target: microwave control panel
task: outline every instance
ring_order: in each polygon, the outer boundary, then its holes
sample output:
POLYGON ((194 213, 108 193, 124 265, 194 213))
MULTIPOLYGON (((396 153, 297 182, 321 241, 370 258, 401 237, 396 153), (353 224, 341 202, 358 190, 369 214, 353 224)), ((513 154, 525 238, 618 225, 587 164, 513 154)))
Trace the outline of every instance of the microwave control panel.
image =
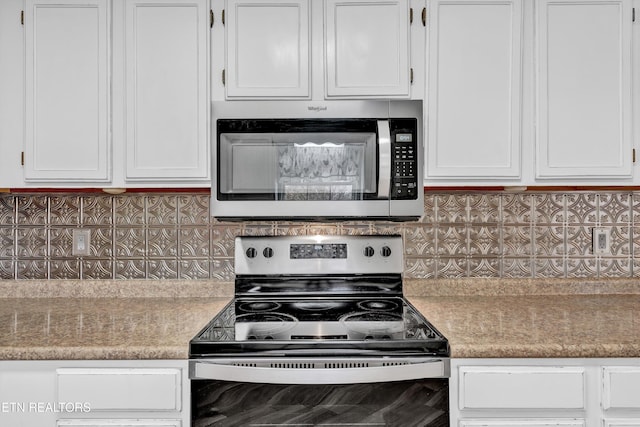
POLYGON ((392 165, 391 196, 391 200, 413 200, 417 198, 418 184, 417 131, 417 121, 414 119, 390 119, 392 165))

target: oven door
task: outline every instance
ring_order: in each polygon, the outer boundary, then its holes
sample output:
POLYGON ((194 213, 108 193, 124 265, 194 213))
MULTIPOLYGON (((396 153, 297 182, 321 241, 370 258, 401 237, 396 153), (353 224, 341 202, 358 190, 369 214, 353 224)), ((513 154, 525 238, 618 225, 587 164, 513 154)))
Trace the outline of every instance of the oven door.
POLYGON ((193 427, 215 426, 392 426, 449 426, 448 392, 449 359, 418 358, 410 360, 384 361, 325 359, 283 359, 207 360, 190 361, 191 385, 191 410, 193 427))

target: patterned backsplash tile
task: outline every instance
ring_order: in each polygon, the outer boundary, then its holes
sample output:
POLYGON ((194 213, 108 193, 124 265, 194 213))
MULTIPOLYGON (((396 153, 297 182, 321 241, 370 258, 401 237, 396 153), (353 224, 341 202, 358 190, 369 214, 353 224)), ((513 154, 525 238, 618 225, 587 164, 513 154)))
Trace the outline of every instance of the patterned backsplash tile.
POLYGON ((356 221, 326 223, 274 221, 248 222, 220 222, 209 216, 209 195, 201 193, 129 193, 117 196, 85 193, 0 195, 0 279, 200 279, 229 280, 233 278, 233 260, 234 238, 239 235, 344 234, 400 234, 404 237, 406 263, 405 276, 412 278, 492 277, 528 278, 601 277, 640 277, 640 264, 633 256, 640 253, 640 193, 621 192, 521 192, 426 192, 425 197, 425 215, 420 221, 407 223, 356 221), (79 257, 71 255, 72 233, 75 228, 90 229, 91 245, 89 256, 79 257), (591 250, 591 235, 593 227, 604 227, 610 232, 610 253, 595 256, 591 250))

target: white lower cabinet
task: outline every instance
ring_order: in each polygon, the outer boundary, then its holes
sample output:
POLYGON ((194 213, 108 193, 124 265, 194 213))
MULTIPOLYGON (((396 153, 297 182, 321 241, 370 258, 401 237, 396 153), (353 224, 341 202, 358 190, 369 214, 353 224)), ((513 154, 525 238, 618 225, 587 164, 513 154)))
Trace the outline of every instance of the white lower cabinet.
POLYGON ((605 416, 603 427, 640 427, 640 366, 607 366, 602 368, 603 391, 602 398, 602 404, 605 416))
POLYGON ((186 360, 137 360, 133 361, 0 361, 0 426, 9 425, 19 427, 35 426, 116 427, 188 427, 190 422, 188 365, 186 360))
POLYGON ((466 427, 509 427, 513 426, 534 427, 560 426, 575 427, 640 427, 640 358, 616 359, 597 358, 585 359, 548 359, 452 359, 450 389, 451 426, 466 427))
POLYGON ((606 419, 604 421, 604 427, 640 427, 640 418, 633 419, 610 419, 612 420, 606 419))
POLYGON ((640 411, 640 367, 603 367, 603 382, 604 386, 603 401, 603 406, 605 410, 636 410, 640 411))
POLYGON ((57 427, 67 426, 80 427, 182 427, 180 420, 59 420, 57 423, 57 427))
POLYGON ((459 405, 460 409, 584 409, 585 384, 584 369, 580 368, 511 366, 503 367, 463 367, 459 369, 460 397, 459 405))
POLYGON ((59 401, 72 402, 86 402, 90 404, 92 411, 181 411, 181 373, 180 369, 164 368, 157 369, 143 368, 98 368, 65 368, 57 370, 57 393, 59 401))
POLYGON ((556 419, 534 420, 519 420, 515 419, 507 420, 494 419, 492 420, 461 420, 459 424, 462 427, 582 427, 585 425, 584 420, 566 420, 556 419))

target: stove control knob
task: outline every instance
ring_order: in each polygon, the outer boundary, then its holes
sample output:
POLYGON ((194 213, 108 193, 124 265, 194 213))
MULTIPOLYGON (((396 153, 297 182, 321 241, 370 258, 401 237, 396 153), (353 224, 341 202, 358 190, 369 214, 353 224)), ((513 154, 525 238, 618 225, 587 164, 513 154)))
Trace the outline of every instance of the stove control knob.
POLYGON ((257 250, 253 247, 249 247, 246 251, 245 253, 248 258, 255 258, 257 255, 257 250))
POLYGON ((366 246, 364 249, 364 256, 367 257, 372 257, 375 253, 375 252, 374 248, 370 246, 366 246))
POLYGON ((383 246, 381 249, 381 253, 384 258, 385 256, 385 258, 390 256, 392 252, 390 248, 387 246, 383 246))
POLYGON ((269 258, 273 257, 274 253, 273 249, 269 247, 266 247, 263 251, 263 255, 265 258, 269 258))

